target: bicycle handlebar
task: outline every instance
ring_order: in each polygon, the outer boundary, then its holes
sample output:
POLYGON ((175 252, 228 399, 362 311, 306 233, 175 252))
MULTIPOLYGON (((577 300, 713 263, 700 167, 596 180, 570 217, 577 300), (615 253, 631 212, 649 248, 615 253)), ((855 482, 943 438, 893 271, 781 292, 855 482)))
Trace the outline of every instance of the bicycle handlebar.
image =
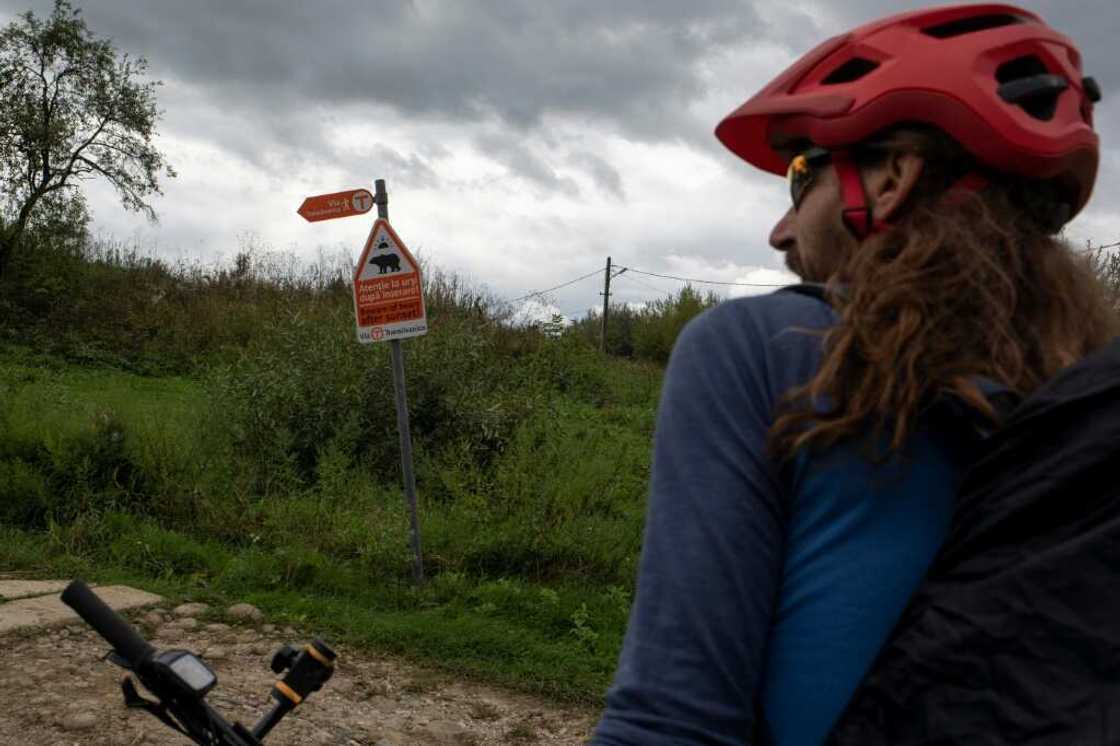
POLYGON ((280 720, 326 682, 333 674, 335 654, 325 643, 317 639, 300 651, 288 644, 275 654, 271 666, 276 674, 287 672, 283 679, 277 681, 272 691, 273 707, 251 730, 239 723, 231 724, 205 702, 205 695, 218 681, 208 666, 187 650, 177 650, 159 652, 150 644, 120 615, 106 604, 81 580, 73 580, 62 593, 60 598, 110 644, 144 686, 158 698, 153 702, 140 697, 128 676, 122 683, 126 704, 131 707, 142 707, 171 727, 204 746, 260 746, 263 739, 280 720))
POLYGON ((153 655, 156 650, 127 621, 105 603, 81 580, 73 580, 61 594, 61 600, 75 611, 88 624, 104 638, 129 664, 133 670, 139 670, 141 664, 153 655))

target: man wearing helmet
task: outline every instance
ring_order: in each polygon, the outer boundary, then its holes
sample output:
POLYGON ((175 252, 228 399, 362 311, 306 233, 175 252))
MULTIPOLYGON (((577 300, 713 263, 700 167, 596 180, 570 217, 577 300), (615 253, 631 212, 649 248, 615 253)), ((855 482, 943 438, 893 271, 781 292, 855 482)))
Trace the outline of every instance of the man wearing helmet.
POLYGON ((1034 14, 1005 4, 941 7, 894 16, 832 39, 811 51, 719 124, 716 134, 733 152, 759 168, 788 176, 792 205, 769 239, 806 284, 765 296, 728 301, 698 318, 681 334, 666 374, 658 416, 647 521, 636 598, 616 676, 593 744, 821 744, 853 696, 949 532, 962 475, 1013 406, 1062 370, 1109 344, 1120 325, 1088 266, 1055 234, 1089 199, 1098 163, 1098 141, 1091 124, 1097 85, 1081 75, 1078 50, 1034 14))

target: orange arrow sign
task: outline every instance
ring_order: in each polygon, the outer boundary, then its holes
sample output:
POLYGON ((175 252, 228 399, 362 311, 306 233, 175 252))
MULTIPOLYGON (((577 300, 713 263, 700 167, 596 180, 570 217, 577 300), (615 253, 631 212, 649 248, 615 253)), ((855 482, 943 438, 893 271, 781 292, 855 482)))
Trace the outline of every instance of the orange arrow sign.
POLYGON ((309 197, 305 199, 297 211, 306 221, 313 222, 362 214, 368 212, 372 208, 374 201, 373 195, 366 189, 359 189, 309 197))

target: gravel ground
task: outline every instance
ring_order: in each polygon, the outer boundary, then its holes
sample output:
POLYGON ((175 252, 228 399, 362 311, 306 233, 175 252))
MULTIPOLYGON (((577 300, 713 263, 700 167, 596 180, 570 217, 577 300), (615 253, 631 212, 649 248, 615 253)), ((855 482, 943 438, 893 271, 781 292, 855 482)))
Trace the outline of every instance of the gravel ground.
MULTIPOLYGON (((270 746, 367 746, 533 744, 584 744, 597 720, 597 711, 556 705, 539 699, 449 677, 410 663, 333 646, 339 655, 336 672, 324 688, 280 722, 264 741, 270 746)), ((0 712, 0 745, 138 746, 142 744, 192 744, 144 711, 125 708, 119 685, 126 672, 101 659, 109 647, 90 628, 77 623, 69 627, 4 636, 5 655, 0 663, 0 690, 7 694, 0 712)), ((219 682, 206 700, 231 722, 237 720, 251 727, 270 707, 269 693, 276 676, 268 669, 272 653, 286 642, 300 647, 308 641, 295 630, 266 624, 255 609, 242 607, 240 619, 191 604, 173 609, 149 609, 131 618, 158 649, 184 648, 200 654, 217 673, 219 682)))

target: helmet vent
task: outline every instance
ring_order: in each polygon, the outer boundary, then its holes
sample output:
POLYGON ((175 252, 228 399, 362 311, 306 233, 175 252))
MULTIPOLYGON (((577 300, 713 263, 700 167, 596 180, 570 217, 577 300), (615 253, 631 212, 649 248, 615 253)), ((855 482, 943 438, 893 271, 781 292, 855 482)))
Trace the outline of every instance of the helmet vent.
POLYGON ((1069 87, 1068 81, 1061 76, 1051 74, 1044 63, 1037 56, 1030 55, 1016 58, 1002 64, 996 69, 996 77, 1000 85, 997 93, 1006 101, 1019 106, 1031 116, 1042 121, 1048 121, 1053 118, 1057 107, 1058 96, 1069 87))
POLYGON ((853 82, 862 78, 879 67, 879 63, 868 59, 856 57, 849 60, 836 69, 821 81, 821 85, 829 85, 853 82))
POLYGON ((1010 14, 988 14, 964 18, 933 26, 922 29, 923 33, 941 39, 945 39, 1023 22, 1023 17, 1010 14))

